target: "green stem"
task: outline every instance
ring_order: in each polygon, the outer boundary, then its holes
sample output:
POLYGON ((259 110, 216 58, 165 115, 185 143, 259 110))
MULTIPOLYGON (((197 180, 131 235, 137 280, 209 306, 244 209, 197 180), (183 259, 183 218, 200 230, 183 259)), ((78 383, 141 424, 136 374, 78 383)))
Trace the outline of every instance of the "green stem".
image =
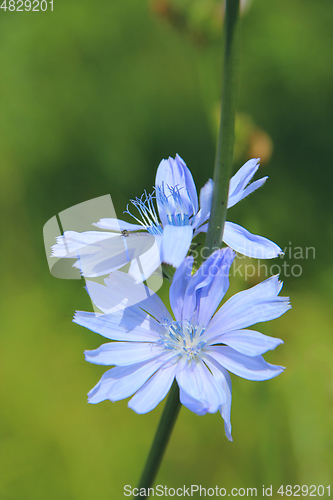
POLYGON ((229 184, 232 171, 233 159, 235 114, 236 106, 239 68, 239 49, 240 41, 239 0, 226 0, 224 57, 222 87, 221 110, 220 126, 216 154, 214 169, 214 188, 210 218, 205 245, 207 249, 206 254, 207 258, 215 248, 221 248, 223 235, 224 226, 226 218, 229 184))
MULTIPOLYGON (((232 169, 233 157, 235 112, 237 91, 239 38, 239 0, 226 0, 224 64, 223 69, 221 113, 221 118, 214 171, 214 189, 209 227, 207 232, 206 245, 209 251, 207 257, 214 248, 221 246, 226 215, 229 184, 232 169)), ((147 490, 152 486, 157 473, 181 406, 179 399, 179 390, 176 381, 174 381, 169 393, 153 443, 139 485, 139 489, 144 488, 148 494, 142 498, 147 498, 149 494, 147 490)))
MULTIPOLYGON (((147 491, 152 485, 159 468, 165 450, 167 445, 181 406, 179 399, 179 390, 176 381, 174 381, 169 393, 161 418, 148 458, 139 484, 139 490, 144 487, 147 491)), ((148 498, 149 494, 146 496, 139 498, 148 498)))

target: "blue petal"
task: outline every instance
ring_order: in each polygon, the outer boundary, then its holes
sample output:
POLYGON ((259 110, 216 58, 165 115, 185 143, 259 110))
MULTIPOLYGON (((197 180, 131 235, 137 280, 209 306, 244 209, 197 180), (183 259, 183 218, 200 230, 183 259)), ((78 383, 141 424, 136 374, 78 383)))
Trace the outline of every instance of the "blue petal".
POLYGON ((248 356, 257 356, 263 354, 269 350, 275 349, 279 345, 284 342, 280 339, 268 336, 256 331, 250 330, 235 330, 209 339, 209 344, 225 344, 237 351, 248 356))
MULTIPOLYGON (((104 280, 105 286, 92 281, 87 280, 86 287, 91 299, 97 308, 101 310, 104 314, 109 314, 113 312, 124 313, 126 316, 125 309, 132 307, 141 308, 136 311, 140 314, 140 309, 142 309, 161 322, 171 318, 170 314, 162 301, 155 293, 142 283, 136 284, 133 278, 127 274, 117 270, 104 280)), ((140 316, 144 319, 146 315, 146 314, 140 316)))
POLYGON ((179 267, 185 258, 189 249, 192 239, 193 231, 191 226, 178 226, 166 225, 163 230, 162 250, 163 258, 163 262, 171 265, 176 268, 179 267))
POLYGON ((265 361, 262 356, 246 356, 227 346, 206 346, 203 350, 221 365, 229 371, 245 379, 260 381, 270 379, 278 375, 283 372, 284 367, 270 364, 265 361))
POLYGON ((204 361, 207 365, 219 384, 222 388, 226 396, 226 401, 221 405, 219 409, 222 417, 224 421, 225 432, 227 437, 229 441, 232 441, 231 430, 231 425, 230 416, 231 412, 232 390, 231 379, 228 371, 224 368, 218 363, 210 356, 204 353, 203 353, 202 357, 204 361))
POLYGON ((196 229, 195 234, 203 231, 202 228, 198 228, 209 219, 211 207, 214 184, 213 179, 209 179, 200 191, 200 210, 196 215, 193 222, 192 227, 196 229))
POLYGON ((116 218, 103 218, 98 221, 99 222, 92 224, 102 229, 108 229, 106 230, 116 231, 120 232, 124 230, 129 231, 135 231, 144 229, 144 226, 139 224, 132 224, 116 218))
POLYGON ((185 293, 187 287, 191 278, 191 274, 193 265, 193 257, 187 257, 178 268, 174 274, 172 283, 170 287, 169 294, 169 298, 171 307, 175 317, 177 321, 181 320, 183 316, 183 308, 185 293))
POLYGON ((99 244, 103 240, 117 237, 118 235, 110 233, 105 233, 98 231, 89 231, 80 233, 75 231, 65 231, 62 236, 57 237, 57 243, 52 246, 52 256, 64 258, 78 258, 81 251, 87 248, 91 249, 91 252, 95 251, 99 244))
POLYGON ((138 342, 112 342, 101 345, 98 349, 85 351, 85 357, 86 361, 96 364, 107 365, 126 366, 147 361, 160 355, 165 351, 158 343, 138 342))
POLYGON ((171 319, 171 315, 163 302, 156 293, 155 293, 148 287, 140 283, 138 284, 134 283, 132 277, 124 273, 117 271, 104 280, 105 284, 108 289, 109 302, 114 301, 117 305, 121 300, 124 305, 124 300, 126 300, 126 307, 132 304, 135 304, 162 323, 167 319, 171 319))
POLYGON ((230 267, 234 258, 234 253, 230 248, 225 248, 221 250, 216 250, 199 268, 190 281, 185 293, 183 312, 183 319, 190 321, 195 325, 206 327, 228 288, 229 284, 229 273, 230 267))
POLYGON ((207 408, 200 401, 193 398, 180 388, 179 397, 181 404, 190 410, 198 415, 205 415, 207 412, 207 408))
POLYGON ((145 281, 158 269, 162 262, 162 236, 155 236, 155 242, 153 246, 146 252, 141 255, 137 258, 132 260, 130 266, 129 273, 134 279, 136 283, 141 283, 139 282, 145 281))
POLYGON ((128 397, 135 393, 170 357, 170 354, 152 360, 148 362, 139 363, 129 366, 122 366, 113 368, 104 373, 104 374, 96 386, 88 393, 88 402, 95 404, 107 399, 114 401, 120 400, 128 397))
POLYGON ((225 224, 223 236, 223 241, 237 252, 246 256, 261 259, 269 259, 274 258, 283 253, 281 248, 273 242, 263 237, 251 234, 251 233, 242 227, 234 223, 226 222, 225 224))
MULTIPOLYGON (((231 207, 237 203, 251 192, 255 190, 253 189, 249 191, 245 194, 245 189, 247 185, 250 181, 258 169, 260 160, 259 158, 257 159, 252 159, 246 162, 230 180, 229 187, 228 204, 227 208, 231 207)), ((260 186, 258 184, 255 189, 256 189, 260 186)), ((264 182, 264 180, 260 185, 264 182)))
POLYGON ((177 163, 183 170, 185 178, 185 185, 186 191, 189 197, 191 205, 195 214, 198 210, 198 201, 197 192, 194 180, 190 170, 189 170, 184 161, 177 153, 175 159, 177 163))
POLYGON ((79 260, 73 266, 80 269, 82 275, 88 277, 93 277, 105 275, 122 267, 131 260, 139 257, 150 249, 155 243, 155 237, 147 233, 136 233, 127 237, 114 233, 92 232, 81 233, 69 232, 70 235, 64 233, 64 238, 61 243, 61 247, 69 250, 68 257, 78 257, 79 260))
POLYGON ((231 297, 222 306, 212 319, 204 335, 213 339, 216 335, 231 331, 242 329, 263 321, 268 321, 277 318, 286 312, 290 307, 289 298, 277 296, 283 286, 276 275, 249 289, 240 292, 231 297))
POLYGON ((202 281, 205 285, 198 295, 198 310, 197 323, 202 326, 206 327, 228 289, 229 285, 229 274, 230 268, 235 256, 234 252, 228 248, 224 248, 213 253, 201 266, 197 272, 198 274, 200 273, 202 277, 209 274, 210 281, 209 283, 202 281))
POLYGON ((181 403, 186 406, 186 403, 190 403, 191 407, 191 411, 199 412, 201 414, 209 412, 214 414, 226 400, 226 396, 221 386, 214 377, 200 358, 194 361, 188 363, 184 357, 179 364, 176 376, 177 382, 181 390, 181 403), (195 404, 197 401, 197 407, 195 404))
POLYGON ((131 399, 128 404, 129 408, 133 409, 136 413, 143 414, 153 410, 164 398, 168 392, 173 382, 177 365, 176 363, 171 364, 167 363, 159 369, 131 399))
POLYGON ((113 312, 120 312, 127 307, 131 307, 136 305, 141 306, 142 302, 149 302, 150 297, 154 293, 146 287, 143 283, 135 284, 133 278, 127 274, 120 271, 116 271, 104 280, 105 285, 100 284, 93 281, 86 280, 86 288, 92 301, 94 302, 95 306, 105 314, 109 314, 113 312))
POLYGON ((227 402, 221 405, 220 410, 221 415, 224 421, 225 433, 229 441, 233 441, 231 433, 232 428, 231 425, 231 421, 230 417, 231 411, 231 379, 229 374, 225 369, 225 383, 223 387, 225 391, 228 395, 228 399, 227 402))
POLYGON ((80 311, 76 311, 73 321, 78 324, 87 328, 94 332, 112 340, 147 342, 153 342, 158 340, 165 332, 165 328, 147 314, 145 318, 131 308, 129 308, 119 314, 102 314, 80 311))
POLYGON ((196 235, 197 234, 201 232, 207 233, 205 232, 207 232, 209 223, 208 222, 206 223, 198 228, 199 229, 196 229, 194 234, 196 235))
MULTIPOLYGON (((198 212, 198 203, 196 187, 191 173, 182 159, 177 154, 175 159, 169 157, 169 159, 161 161, 156 173, 155 186, 166 190, 166 196, 168 186, 172 188, 177 186, 184 202, 188 208, 188 210, 194 213, 198 212)), ((158 209, 163 223, 165 223, 162 214, 164 212, 164 208, 157 198, 158 209)), ((175 206, 171 196, 170 199, 170 205, 174 210, 175 206)))
POLYGON ((259 188, 265 183, 268 178, 268 176, 266 176, 253 182, 248 186, 244 189, 241 199, 243 199, 253 192, 259 188))

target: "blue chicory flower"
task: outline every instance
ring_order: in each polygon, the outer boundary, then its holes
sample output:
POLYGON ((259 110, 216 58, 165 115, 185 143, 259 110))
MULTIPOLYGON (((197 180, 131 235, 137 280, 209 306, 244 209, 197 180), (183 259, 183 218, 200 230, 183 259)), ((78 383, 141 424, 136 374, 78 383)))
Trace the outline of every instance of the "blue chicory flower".
MULTIPOLYGON (((148 194, 130 201, 138 211, 138 217, 134 216, 127 207, 126 211, 137 221, 136 225, 118 219, 104 218, 95 224, 98 228, 112 232, 89 231, 82 233, 67 231, 57 239, 57 244, 53 246, 53 257, 79 257, 79 261, 74 265, 79 268, 84 276, 91 277, 110 273, 131 261, 129 273, 139 281, 143 275, 145 280, 164 262, 176 268, 180 266, 187 254, 194 236, 201 232, 207 231, 213 192, 213 182, 210 178, 200 192, 200 208, 195 184, 191 172, 178 154, 174 159, 162 160, 157 170, 154 194, 148 194), (125 242, 114 238, 122 232, 132 236, 125 242), (157 211, 154 204, 156 198, 157 211)), ((224 228, 223 241, 237 252, 250 257, 266 259, 277 257, 282 251, 280 247, 266 238, 252 234, 237 224, 227 221, 224 228)), ((259 167, 259 159, 251 159, 241 167, 237 173, 231 178, 229 188, 228 209, 264 184, 267 176, 249 184, 259 167)))
POLYGON ((261 355, 283 341, 246 328, 257 323, 274 319, 285 313, 290 307, 289 298, 278 296, 283 284, 274 276, 249 289, 235 294, 217 309, 229 286, 229 272, 235 253, 228 247, 213 253, 192 276, 193 257, 187 257, 176 270, 170 289, 170 304, 174 315, 174 319, 159 297, 151 292, 143 283, 136 284, 128 274, 117 271, 105 279, 105 285, 87 280, 87 291, 101 313, 76 311, 73 321, 113 341, 102 345, 98 349, 85 352, 86 360, 92 363, 115 366, 104 373, 100 381, 88 394, 88 402, 97 403, 107 399, 117 401, 131 396, 128 406, 138 413, 146 413, 155 408, 168 392, 174 379, 178 382, 180 402, 198 415, 220 411, 224 420, 226 436, 231 440, 230 410, 231 406, 231 380, 228 371, 246 379, 260 381, 280 375, 284 367, 268 364, 261 355))

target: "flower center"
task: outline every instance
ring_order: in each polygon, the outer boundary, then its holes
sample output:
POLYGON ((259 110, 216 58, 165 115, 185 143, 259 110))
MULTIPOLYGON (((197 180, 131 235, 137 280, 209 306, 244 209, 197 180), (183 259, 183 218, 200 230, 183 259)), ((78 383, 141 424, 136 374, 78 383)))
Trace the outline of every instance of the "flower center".
POLYGON ((185 321, 174 321, 166 325, 166 333, 161 339, 163 345, 165 349, 173 350, 181 356, 186 356, 188 360, 195 358, 206 344, 206 342, 201 340, 201 336, 204 331, 204 329, 200 327, 194 327, 189 321, 183 320, 185 321))
POLYGON ((142 220, 138 219, 128 210, 128 204, 124 213, 127 213, 137 221, 141 225, 152 235, 162 235, 162 228, 157 215, 154 205, 153 200, 155 197, 152 193, 148 194, 145 190, 140 198, 131 199, 130 201, 135 207, 138 211, 140 215, 142 220))

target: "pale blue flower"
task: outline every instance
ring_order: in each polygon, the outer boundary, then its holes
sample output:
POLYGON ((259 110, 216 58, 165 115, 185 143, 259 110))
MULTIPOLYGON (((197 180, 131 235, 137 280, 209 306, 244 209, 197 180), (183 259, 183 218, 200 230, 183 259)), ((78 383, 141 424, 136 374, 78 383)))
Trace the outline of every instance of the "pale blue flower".
POLYGON ((176 271, 170 290, 170 303, 174 316, 172 317, 159 297, 151 292, 143 283, 136 284, 128 274, 117 271, 105 279, 105 286, 87 280, 87 291, 101 313, 76 312, 73 321, 115 342, 103 344, 98 349, 84 352, 87 361, 103 365, 116 365, 104 374, 98 384, 89 392, 88 399, 90 403, 97 403, 107 399, 115 401, 133 396, 127 405, 138 413, 150 412, 165 397, 174 379, 178 382, 180 402, 192 411, 200 415, 220 411, 224 420, 226 435, 231 440, 230 410, 231 406, 231 381, 228 371, 246 379, 259 381, 269 379, 278 375, 283 371, 283 367, 270 364, 263 359, 262 354, 282 343, 280 339, 267 336, 246 328, 257 323, 274 319, 286 312, 290 307, 288 298, 278 296, 283 284, 274 276, 247 290, 235 294, 217 309, 229 286, 229 272, 235 253, 229 247, 216 251, 203 263, 196 273, 192 275, 193 257, 187 257, 176 271))
MULTIPOLYGON (((161 263, 167 263, 176 268, 180 266, 187 254, 194 236, 201 232, 207 231, 213 192, 213 182, 211 178, 200 191, 200 208, 195 184, 191 172, 181 158, 177 154, 175 159, 162 160, 157 170, 154 195, 145 193, 142 197, 130 201, 139 213, 135 216, 128 206, 126 211, 137 221, 136 225, 118 219, 104 218, 94 225, 101 229, 111 231, 111 233, 94 231, 82 233, 67 231, 57 240, 57 244, 53 246, 53 257, 80 257, 81 262, 75 264, 81 271, 84 276, 91 277, 110 273, 131 261, 130 274, 138 280, 149 277, 161 263), (114 237, 122 231, 132 237, 120 240, 114 237)), ((261 259, 274 258, 283 252, 280 247, 266 238, 252 234, 239 225, 226 221, 224 230, 223 241, 240 254, 261 259)), ((259 167, 259 159, 251 159, 230 179, 228 203, 228 209, 264 184, 267 176, 249 184, 259 167)))

